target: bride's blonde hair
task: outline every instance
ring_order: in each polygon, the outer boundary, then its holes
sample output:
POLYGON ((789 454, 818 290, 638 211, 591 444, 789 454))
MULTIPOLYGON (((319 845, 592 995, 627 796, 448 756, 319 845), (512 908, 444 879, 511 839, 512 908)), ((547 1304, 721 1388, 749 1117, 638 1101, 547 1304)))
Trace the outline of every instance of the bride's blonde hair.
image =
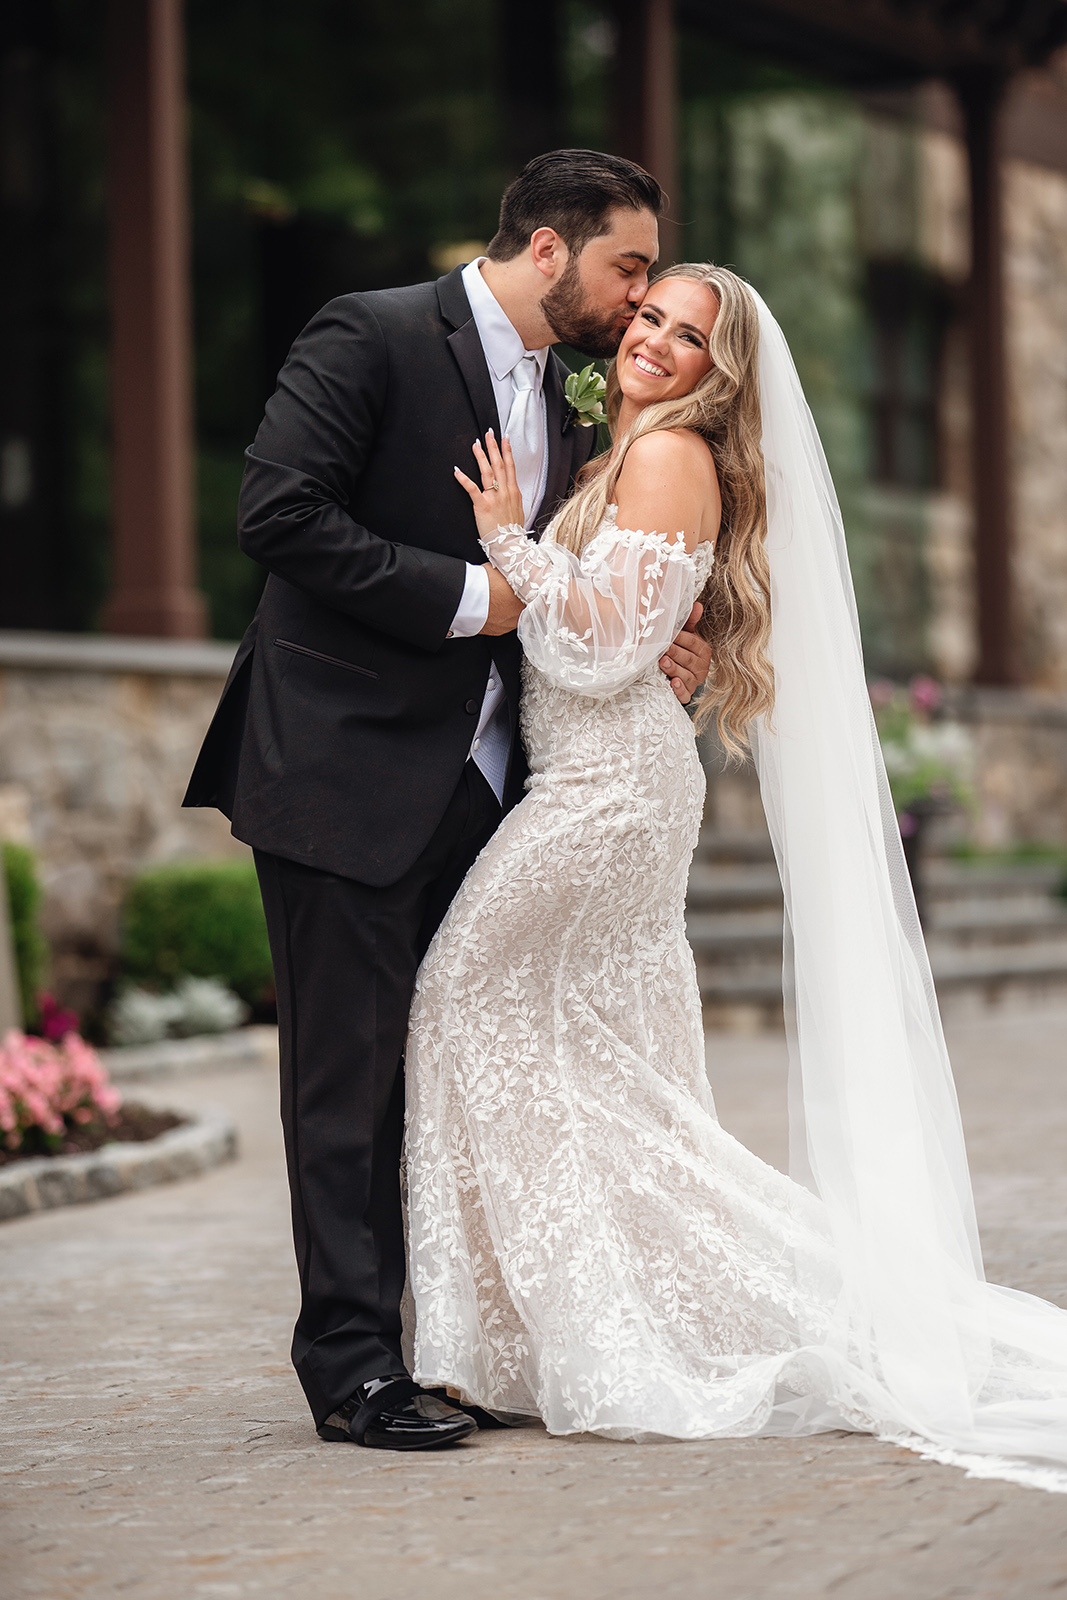
MULTIPOLYGON (((712 648, 711 666, 695 720, 699 730, 715 716, 724 750, 738 756, 750 721, 773 706, 773 671, 767 653, 770 630, 770 582, 765 543, 767 522, 758 373, 759 324, 757 307, 748 286, 734 272, 708 264, 680 264, 661 273, 654 282, 680 277, 706 285, 720 305, 709 341, 712 368, 689 394, 645 406, 625 434, 579 473, 576 490, 555 526, 554 540, 578 554, 597 530, 613 497, 627 451, 635 439, 658 429, 688 429, 700 434, 710 449, 717 470, 722 500, 722 517, 711 575, 700 597, 704 609, 697 630, 712 648)), ((613 437, 623 397, 614 362, 608 370, 605 406, 613 437)))

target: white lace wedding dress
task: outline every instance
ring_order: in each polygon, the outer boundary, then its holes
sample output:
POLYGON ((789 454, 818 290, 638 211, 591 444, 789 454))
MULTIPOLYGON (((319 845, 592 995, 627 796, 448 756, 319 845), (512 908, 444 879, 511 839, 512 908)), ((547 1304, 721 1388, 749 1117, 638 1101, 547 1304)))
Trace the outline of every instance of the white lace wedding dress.
POLYGON ((711 546, 701 544, 691 558, 676 540, 617 530, 610 514, 580 560, 548 542, 534 546, 519 529, 500 533, 486 548, 525 601, 522 727, 531 769, 528 797, 508 816, 469 873, 425 958, 413 1008, 407 1064, 410 1242, 418 1381, 450 1384, 487 1409, 541 1416, 551 1432, 690 1438, 839 1426, 874 1426, 808 1352, 820 1345, 837 1296, 836 1271, 819 1200, 740 1146, 718 1123, 705 1071, 700 999, 683 920, 687 875, 702 815, 704 780, 691 723, 657 662, 684 621, 711 568, 711 546))
MULTIPOLYGON (((767 1166, 720 1128, 705 1075, 700 1000, 682 913, 705 787, 691 724, 657 665, 711 571, 710 548, 618 529, 609 515, 579 559, 547 539, 533 545, 521 529, 498 530, 484 547, 527 605, 518 628, 525 652, 522 722, 531 768, 529 790, 473 865, 425 958, 413 1007, 407 1066, 410 1265, 416 1315, 415 1375, 495 1411, 541 1416, 551 1432, 684 1439, 857 1428, 984 1475, 1067 1492, 1067 1315, 1051 1304, 983 1282, 965 1202, 970 1193, 950 1078, 915 947, 900 935, 873 868, 900 855, 896 830, 874 833, 866 800, 840 804, 852 781, 847 767, 828 792, 826 772, 873 758, 857 714, 852 744, 835 743, 836 719, 808 712, 843 683, 865 698, 859 652, 841 668, 847 626, 817 619, 835 580, 847 600, 847 564, 833 545, 816 582, 790 578, 788 563, 810 561, 818 519, 782 524, 771 503, 776 732, 758 726, 756 749, 796 947, 796 1006, 809 1151, 818 1167, 818 1195, 767 1166)), ((772 376, 761 375, 769 482, 775 465, 772 376)))

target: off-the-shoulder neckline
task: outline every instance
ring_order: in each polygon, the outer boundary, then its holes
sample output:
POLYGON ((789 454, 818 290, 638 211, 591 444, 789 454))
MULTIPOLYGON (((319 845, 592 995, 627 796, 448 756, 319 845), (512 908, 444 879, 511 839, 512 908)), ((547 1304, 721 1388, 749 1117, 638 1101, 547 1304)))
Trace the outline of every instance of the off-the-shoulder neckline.
MULTIPOLYGON (((691 552, 685 552, 689 559, 693 560, 701 549, 707 547, 714 553, 715 542, 711 540, 700 540, 691 552)), ((619 508, 617 503, 608 501, 605 508, 605 516, 617 526, 617 521, 619 508)))

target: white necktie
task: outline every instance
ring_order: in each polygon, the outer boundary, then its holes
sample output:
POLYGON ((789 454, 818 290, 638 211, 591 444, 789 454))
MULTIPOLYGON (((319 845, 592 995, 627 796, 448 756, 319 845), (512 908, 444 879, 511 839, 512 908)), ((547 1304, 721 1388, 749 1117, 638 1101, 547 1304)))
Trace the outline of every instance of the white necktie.
POLYGON ((536 357, 525 354, 511 371, 514 393, 505 431, 512 447, 518 484, 522 497, 527 523, 535 509, 540 486, 544 445, 541 411, 540 373, 536 357))

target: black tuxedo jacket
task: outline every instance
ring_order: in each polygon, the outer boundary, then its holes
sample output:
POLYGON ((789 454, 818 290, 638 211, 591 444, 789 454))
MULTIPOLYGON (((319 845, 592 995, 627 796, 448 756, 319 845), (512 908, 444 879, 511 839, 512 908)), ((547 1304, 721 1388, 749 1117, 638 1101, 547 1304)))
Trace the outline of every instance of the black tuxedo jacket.
MULTIPOLYGON (((380 887, 396 881, 414 862, 439 824, 466 760, 494 657, 508 695, 513 737, 504 809, 519 799, 526 770, 516 734, 520 652, 517 637, 447 639, 466 579, 466 563, 484 561, 467 495, 452 476, 454 464, 471 471, 473 440, 499 424, 489 372, 458 268, 434 284, 348 295, 328 303, 295 342, 247 459, 239 506, 240 547, 269 570, 262 601, 241 645, 191 778, 184 805, 217 806, 231 818, 235 836, 259 849, 380 887)), ((592 427, 565 430, 564 366, 552 355, 544 373, 549 445, 547 483, 536 532, 542 531, 596 445, 592 427)))

